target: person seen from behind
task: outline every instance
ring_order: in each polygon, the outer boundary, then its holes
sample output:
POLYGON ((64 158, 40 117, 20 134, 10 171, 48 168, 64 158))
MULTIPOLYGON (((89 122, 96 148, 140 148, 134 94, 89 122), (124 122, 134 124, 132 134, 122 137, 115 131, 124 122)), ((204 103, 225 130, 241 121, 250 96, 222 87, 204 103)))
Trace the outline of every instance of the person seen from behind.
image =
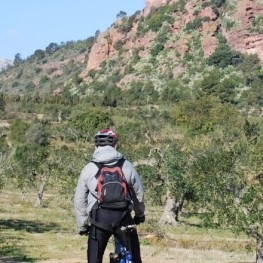
POLYGON ((114 234, 127 248, 128 242, 130 242, 132 255, 134 263, 142 263, 141 257, 139 240, 136 228, 129 232, 129 241, 127 237, 120 227, 143 223, 145 219, 144 190, 140 177, 130 161, 126 160, 122 154, 117 149, 118 135, 112 130, 107 128, 100 131, 96 134, 94 139, 95 143, 95 149, 92 160, 82 170, 75 190, 74 201, 75 214, 78 231, 80 235, 88 235, 87 259, 89 263, 102 263, 104 253, 110 237, 114 234), (116 184, 108 184, 108 186, 100 184, 103 180, 100 180, 103 168, 106 172, 109 167, 120 167, 123 175, 127 190, 123 187, 125 193, 120 196, 119 192, 121 188, 116 184))

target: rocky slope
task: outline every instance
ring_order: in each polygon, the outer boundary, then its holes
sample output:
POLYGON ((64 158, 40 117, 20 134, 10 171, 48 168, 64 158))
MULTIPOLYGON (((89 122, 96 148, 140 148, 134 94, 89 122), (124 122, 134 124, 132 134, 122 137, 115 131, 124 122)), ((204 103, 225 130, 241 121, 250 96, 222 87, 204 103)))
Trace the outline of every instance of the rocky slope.
MULTIPOLYGON (((205 56, 211 55, 218 45, 218 41, 215 35, 218 30, 222 31, 228 42, 231 47, 242 53, 253 54, 257 54, 263 63, 263 27, 262 23, 263 9, 263 5, 260 1, 252 0, 227 1, 220 9, 221 14, 216 13, 213 9, 211 5, 205 4, 211 1, 193 1, 186 1, 183 12, 177 10, 171 15, 175 18, 175 22, 170 26, 173 33, 173 38, 179 37, 186 24, 192 22, 199 17, 203 19, 202 25, 198 28, 202 36, 202 46, 205 56), (253 21, 258 18, 261 24, 259 30, 253 30, 253 21)), ((170 5, 178 3, 178 0, 145 0, 145 8, 143 13, 138 14, 131 29, 126 35, 119 32, 117 25, 123 22, 118 20, 108 31, 101 34, 98 38, 92 49, 87 62, 87 66, 83 76, 90 70, 99 68, 102 62, 118 56, 118 52, 114 46, 120 41, 125 44, 125 49, 127 50, 126 59, 130 58, 132 54, 132 49, 144 47, 144 52, 140 53, 141 57, 146 56, 149 52, 145 51, 151 49, 153 40, 157 35, 149 33, 140 37, 136 37, 136 33, 139 21, 142 18, 146 19, 153 8, 159 8, 164 5, 170 5)), ((192 40, 192 33, 187 36, 178 38, 178 40, 168 44, 167 48, 177 48, 180 54, 187 53, 189 44, 192 40)))
POLYGON ((39 89, 39 92, 52 92, 57 90, 61 92, 66 88, 76 94, 80 88, 86 95, 92 83, 112 82, 119 87, 129 88, 133 81, 141 81, 145 83, 151 81, 155 89, 159 90, 165 87, 164 77, 176 79, 186 73, 190 72, 186 78, 193 79, 196 69, 203 72, 207 63, 206 59, 213 55, 220 44, 220 39, 219 35, 224 37, 229 47, 243 54, 257 54, 263 65, 263 0, 145 0, 145 8, 131 16, 119 18, 106 31, 101 33, 88 44, 84 41, 78 44, 61 48, 53 54, 47 54, 43 57, 38 57, 34 54, 30 59, 10 71, 0 75, 0 88, 4 91, 16 93, 22 93, 27 90, 39 89))

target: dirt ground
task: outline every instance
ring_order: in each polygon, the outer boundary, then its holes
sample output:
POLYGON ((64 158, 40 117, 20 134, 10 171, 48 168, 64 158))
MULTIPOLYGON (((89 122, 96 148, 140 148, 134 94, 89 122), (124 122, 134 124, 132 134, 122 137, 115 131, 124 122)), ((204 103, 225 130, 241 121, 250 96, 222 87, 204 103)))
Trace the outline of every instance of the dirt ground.
MULTIPOLYGON (((179 248, 176 247, 167 249, 150 246, 142 246, 142 257, 143 263, 255 263, 255 255, 251 254, 231 252, 226 252, 214 250, 198 250, 179 248)), ((58 260, 54 259, 54 260, 39 261, 39 263, 86 263, 85 254, 84 256, 74 260, 73 258, 69 259, 58 260)), ((16 262, 4 257, 0 257, 0 262, 3 263, 16 263, 16 262)), ((103 263, 109 263, 107 250, 104 257, 103 263)))

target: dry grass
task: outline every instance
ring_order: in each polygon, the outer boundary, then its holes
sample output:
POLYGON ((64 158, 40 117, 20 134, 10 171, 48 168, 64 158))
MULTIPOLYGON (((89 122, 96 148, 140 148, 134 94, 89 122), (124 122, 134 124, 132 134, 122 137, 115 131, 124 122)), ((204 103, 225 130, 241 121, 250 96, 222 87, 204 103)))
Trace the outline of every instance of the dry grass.
MULTIPOLYGON (((63 200, 54 199, 52 195, 46 197, 43 208, 37 209, 33 207, 34 201, 34 196, 28 194, 23 201, 18 192, 5 191, 0 193, 0 262, 6 263, 19 262, 66 263, 78 263, 86 262, 86 237, 81 237, 76 234, 74 218, 71 210, 64 209, 63 200)), ((245 237, 236 237, 228 231, 218 230, 208 230, 195 226, 187 224, 183 224, 176 228, 170 228, 162 229, 156 224, 160 211, 148 208, 147 221, 144 225, 138 227, 138 231, 140 235, 143 263, 199 263, 206 263, 255 262, 255 256, 253 252, 248 253, 247 247, 253 243, 245 237)), ((112 249, 112 244, 110 243, 105 254, 104 263, 108 262, 108 254, 112 249)))

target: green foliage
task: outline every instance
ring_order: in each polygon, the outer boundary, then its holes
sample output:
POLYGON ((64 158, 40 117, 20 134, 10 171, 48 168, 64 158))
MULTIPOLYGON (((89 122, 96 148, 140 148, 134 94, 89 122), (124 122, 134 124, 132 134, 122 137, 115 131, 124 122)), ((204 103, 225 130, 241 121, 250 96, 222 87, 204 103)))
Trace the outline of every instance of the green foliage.
POLYGON ((17 53, 15 56, 13 64, 16 68, 17 67, 22 64, 23 60, 20 53, 17 53))
POLYGON ((212 5, 214 5, 218 8, 222 7, 223 5, 226 1, 227 0, 212 0, 210 1, 212 5))
POLYGON ((118 134, 119 134, 121 139, 120 142, 121 144, 126 145, 130 145, 134 144, 139 141, 144 140, 143 133, 143 129, 142 131, 141 125, 139 121, 126 121, 128 122, 118 124, 118 134), (130 132, 127 132, 128 131, 130 132))
POLYGON ((46 57, 44 56, 46 55, 44 51, 40 49, 39 49, 35 51, 34 54, 34 55, 37 60, 41 60, 46 57))
POLYGON ((197 30, 202 24, 202 19, 201 17, 197 17, 192 21, 188 22, 186 25, 185 30, 189 32, 190 31, 197 30))
POLYGON ((168 22, 166 23, 171 24, 174 22, 174 18, 171 16, 169 14, 170 11, 169 6, 163 6, 153 11, 149 18, 147 18, 146 23, 149 29, 155 32, 159 31, 164 22, 168 22))
POLYGON ((121 102, 123 99, 122 90, 120 88, 113 86, 109 86, 105 91, 104 95, 103 93, 102 106, 118 107, 117 106, 122 103, 121 102))
POLYGON ((136 15, 134 15, 129 17, 125 17, 122 19, 122 23, 118 26, 118 30, 122 33, 126 34, 127 33, 132 29, 133 25, 136 15))
POLYGON ((7 142, 6 138, 5 133, 4 134, 1 130, 0 139, 0 156, 2 156, 8 152, 10 148, 7 142))
POLYGON ((122 51, 123 47, 123 43, 124 44, 122 40, 118 40, 114 45, 114 48, 119 51, 122 51))
POLYGON ((251 31, 254 32, 261 33, 262 35, 263 31, 263 15, 262 15, 255 17, 252 21, 252 26, 251 31))
POLYGON ((191 97, 189 90, 184 87, 178 80, 173 80, 168 81, 166 87, 165 86, 161 93, 161 100, 164 102, 176 102, 188 99, 191 97))
POLYGON ((113 126, 113 122, 111 118, 109 113, 94 109, 84 109, 80 110, 76 110, 71 113, 69 117, 69 124, 73 126, 76 130, 80 132, 82 138, 87 138, 87 134, 88 135, 92 138, 96 131, 103 128, 113 126))
POLYGON ((43 71, 43 69, 39 67, 37 67, 34 69, 36 74, 37 74, 43 71))
POLYGON ((5 103, 4 94, 2 93, 0 93, 0 111, 4 112, 5 110, 5 103))
POLYGON ((153 56, 157 56, 163 49, 164 51, 164 45, 160 43, 156 43, 151 50, 151 55, 153 56))
POLYGON ((233 50, 226 44, 224 43, 220 43, 213 54, 208 58, 207 63, 210 65, 214 65, 219 67, 220 68, 224 68, 231 65, 235 65, 234 66, 239 64, 242 63, 243 57, 241 53, 233 50))
POLYGON ((25 136, 27 143, 36 144, 38 144, 42 146, 47 146, 49 143, 49 136, 48 128, 44 123, 36 122, 37 123, 32 123, 30 127, 27 130, 25 134, 25 136))
POLYGON ((47 75, 43 75, 41 78, 39 83, 42 85, 48 82, 49 81, 49 77, 47 75))
MULTIPOLYGON (((128 104, 143 105, 147 104, 148 103, 157 103, 159 95, 158 91, 156 91, 151 81, 145 82, 146 83, 139 81, 132 81, 130 89, 124 92, 123 93, 128 104)), ((144 70, 148 70, 148 67, 147 69, 144 70)), ((151 70, 150 67, 149 70, 151 70)))
POLYGON ((196 88, 201 90, 207 95, 212 95, 217 97, 220 98, 221 102, 234 103, 235 103, 239 85, 242 83, 242 79, 239 77, 232 76, 227 78, 222 79, 222 73, 217 69, 211 71, 209 71, 208 74, 203 74, 203 78, 202 79, 195 82, 195 86, 196 88))
POLYGON ((237 142, 234 146, 226 147, 218 145, 209 147, 206 149, 196 150, 191 166, 192 181, 191 185, 193 186, 198 199, 198 207, 206 211, 203 215, 208 223, 215 223, 226 226, 231 226, 233 230, 239 232, 243 231, 249 235, 258 238, 262 237, 262 226, 263 222, 261 202, 262 205, 262 196, 258 193, 262 192, 263 187, 261 175, 251 176, 252 171, 256 172, 259 166, 255 165, 255 161, 259 160, 262 156, 262 139, 254 147, 254 144, 248 144, 241 141, 237 142), (261 151, 254 151, 258 145, 261 151))
POLYGON ((116 18, 121 18, 121 19, 127 16, 127 13, 123 11, 121 11, 117 14, 116 18))
POLYGON ((9 134, 11 141, 13 141, 15 143, 24 143, 26 139, 25 136, 25 134, 28 128, 29 128, 29 124, 24 121, 21 119, 15 119, 13 123, 11 124, 10 129, 10 134, 9 134))
POLYGON ((47 54, 51 55, 52 54, 59 50, 60 47, 59 46, 57 43, 50 43, 46 48, 46 50, 45 50, 47 54))
POLYGON ((52 147, 49 152, 49 168, 52 172, 52 177, 49 184, 53 184, 58 190, 61 196, 68 199, 74 191, 80 171, 91 157, 94 149, 94 145, 92 145, 92 149, 89 145, 86 145, 85 150, 79 150, 74 147, 70 147, 66 145, 63 145, 59 147, 52 147), (85 158, 86 156, 89 156, 85 159, 85 158))
POLYGON ((233 107, 227 104, 222 104, 217 98, 208 96, 204 96, 200 98, 195 100, 188 100, 178 103, 174 108, 171 115, 177 125, 184 125, 189 128, 193 132, 197 132, 205 133, 214 130, 217 125, 229 125, 234 127, 234 125, 240 125, 238 114, 237 110, 233 107))
POLYGON ((162 196, 165 196, 165 192, 164 181, 163 179, 156 168, 146 165, 142 165, 138 166, 137 170, 141 176, 142 180, 145 190, 145 201, 147 205, 162 205, 162 196))
POLYGON ((246 85, 250 85, 258 80, 259 80, 261 72, 260 74, 260 72, 262 68, 259 57, 255 54, 250 54, 252 55, 243 55, 243 58, 242 63, 239 64, 238 67, 242 72, 244 76, 246 79, 245 81, 246 85))
POLYGON ((13 161, 12 169, 8 173, 13 176, 16 180, 17 186, 20 188, 22 192, 25 192, 29 189, 37 185, 38 181, 41 180, 41 176, 49 173, 47 166, 48 151, 47 147, 43 147, 37 144, 22 144, 16 148, 14 153, 12 163, 13 161))
POLYGON ((250 89, 243 92, 241 97, 240 100, 243 100, 247 105, 252 106, 263 106, 263 95, 262 91, 263 85, 263 81, 260 79, 254 81, 253 82, 250 89))
POLYGON ((239 165, 239 158, 238 153, 233 150, 228 150, 221 146, 217 145, 216 148, 212 146, 206 149, 198 150, 194 151, 194 157, 191 166, 192 181, 191 184, 193 187, 198 200, 198 206, 206 209, 208 212, 202 215, 206 217, 207 222, 222 224, 226 224, 235 218, 236 215, 233 212, 235 200, 239 195, 241 190, 245 187, 246 182, 244 174, 241 170, 241 166, 239 165))
POLYGON ((25 87, 25 90, 28 92, 32 92, 36 89, 36 85, 31 81, 27 83, 25 87))
POLYGON ((185 8, 185 3, 186 5, 187 0, 179 0, 179 2, 178 0, 174 6, 175 8, 182 12, 184 12, 185 8))
POLYGON ((255 140, 259 137, 260 133, 260 129, 258 123, 250 123, 246 118, 245 122, 244 127, 243 125, 245 135, 248 141, 255 140))
POLYGON ((188 165, 189 160, 189 156, 187 152, 181 150, 182 145, 176 141, 169 141, 169 147, 165 153, 165 157, 164 164, 165 173, 162 178, 165 183, 166 187, 169 191, 170 195, 175 196, 176 200, 180 200, 184 198, 194 201, 194 197, 193 190, 189 182, 188 165))

